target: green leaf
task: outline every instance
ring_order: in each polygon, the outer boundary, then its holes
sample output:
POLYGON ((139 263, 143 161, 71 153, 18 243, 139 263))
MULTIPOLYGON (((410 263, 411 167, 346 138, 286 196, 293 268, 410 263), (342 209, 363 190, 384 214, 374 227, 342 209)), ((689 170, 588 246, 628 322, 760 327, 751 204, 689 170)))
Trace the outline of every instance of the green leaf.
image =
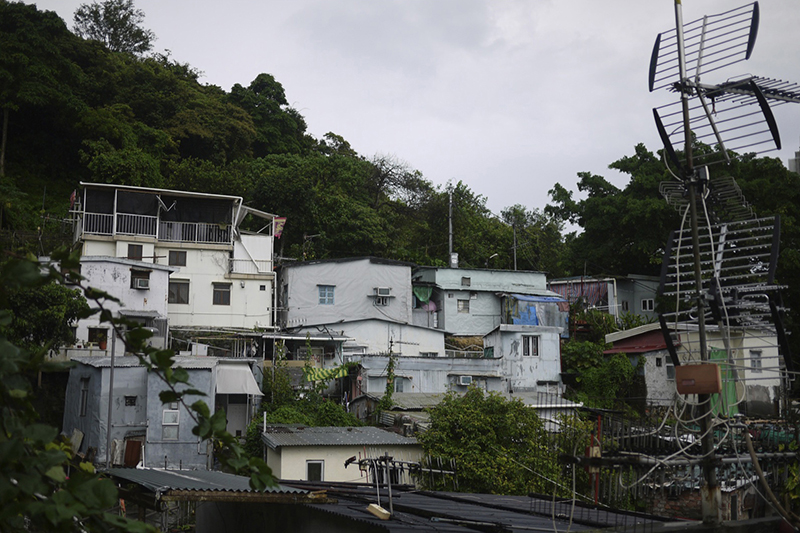
POLYGON ((61 483, 66 481, 66 474, 63 467, 59 466, 55 466, 46 471, 45 475, 50 478, 57 482, 61 483))

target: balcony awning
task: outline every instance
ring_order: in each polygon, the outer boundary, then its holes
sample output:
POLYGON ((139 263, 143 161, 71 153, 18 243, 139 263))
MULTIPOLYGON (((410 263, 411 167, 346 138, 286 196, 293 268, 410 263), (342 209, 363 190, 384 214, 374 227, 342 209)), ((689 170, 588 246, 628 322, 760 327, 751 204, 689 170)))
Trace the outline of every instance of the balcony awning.
POLYGON ((138 310, 122 308, 118 311, 121 316, 140 318, 158 318, 162 316, 156 311, 154 310, 138 310))
POLYGON ((216 394, 236 394, 263 395, 256 382, 248 364, 220 362, 217 367, 217 375, 216 394))

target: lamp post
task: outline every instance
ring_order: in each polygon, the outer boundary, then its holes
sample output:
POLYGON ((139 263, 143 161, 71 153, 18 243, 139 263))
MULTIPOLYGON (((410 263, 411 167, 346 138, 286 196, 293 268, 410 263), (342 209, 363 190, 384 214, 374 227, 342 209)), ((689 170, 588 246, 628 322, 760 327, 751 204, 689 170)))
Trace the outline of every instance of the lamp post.
POLYGON ((485 264, 487 269, 489 268, 489 263, 491 259, 498 256, 499 254, 497 253, 495 253, 488 257, 485 264))

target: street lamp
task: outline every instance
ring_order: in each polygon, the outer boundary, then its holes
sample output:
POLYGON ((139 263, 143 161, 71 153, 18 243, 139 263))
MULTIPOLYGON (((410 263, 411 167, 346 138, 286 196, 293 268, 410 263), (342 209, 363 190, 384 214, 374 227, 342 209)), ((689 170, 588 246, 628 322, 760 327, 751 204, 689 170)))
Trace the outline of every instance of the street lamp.
POLYGON ((486 263, 486 267, 488 270, 489 266, 489 261, 493 258, 498 256, 499 254, 497 253, 495 253, 493 254, 487 258, 486 263))

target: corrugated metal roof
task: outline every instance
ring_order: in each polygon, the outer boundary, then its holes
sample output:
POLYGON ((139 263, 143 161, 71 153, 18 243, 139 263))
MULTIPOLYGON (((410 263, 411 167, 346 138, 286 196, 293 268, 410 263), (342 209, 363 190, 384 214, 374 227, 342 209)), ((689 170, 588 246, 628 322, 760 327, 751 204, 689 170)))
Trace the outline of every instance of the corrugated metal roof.
POLYGON ((262 434, 262 440, 273 449, 289 446, 376 446, 399 445, 416 445, 418 441, 414 438, 406 437, 375 427, 312 427, 281 425, 267 426, 266 432, 262 434))
MULTIPOLYGON (((105 471, 107 475, 139 485, 153 492, 164 493, 171 490, 194 491, 219 491, 254 492, 249 485, 249 478, 231 474, 215 471, 194 470, 190 471, 184 470, 180 471, 172 470, 125 468, 113 468, 105 471)), ((284 494, 305 494, 309 491, 282 485, 267 488, 265 492, 284 494)))

